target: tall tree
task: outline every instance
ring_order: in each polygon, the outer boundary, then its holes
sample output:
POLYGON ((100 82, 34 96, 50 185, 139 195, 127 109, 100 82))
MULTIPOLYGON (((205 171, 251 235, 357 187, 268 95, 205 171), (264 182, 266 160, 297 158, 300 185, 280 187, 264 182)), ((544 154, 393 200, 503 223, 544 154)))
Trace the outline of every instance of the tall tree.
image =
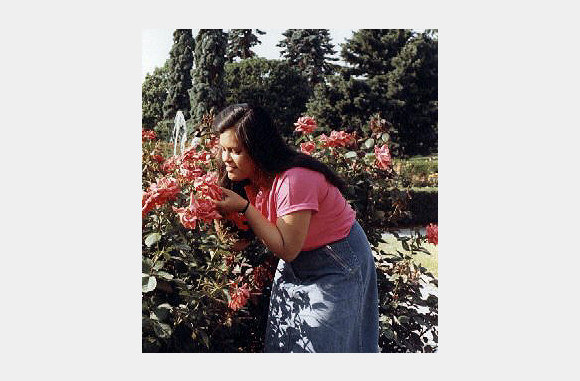
POLYGON ((336 53, 330 37, 328 29, 288 29, 282 34, 285 38, 276 45, 283 48, 281 54, 290 64, 295 65, 301 70, 308 79, 312 87, 323 81, 325 74, 332 74, 335 70, 335 65, 330 62, 339 60, 331 56, 336 53))
POLYGON ((350 39, 342 45, 341 55, 343 59, 349 66, 348 74, 356 76, 363 76, 371 78, 377 75, 384 75, 393 69, 391 60, 398 55, 400 51, 407 43, 413 34, 412 30, 402 29, 363 29, 355 31, 350 39))
POLYGON ((173 119, 178 110, 181 110, 186 118, 189 118, 190 102, 188 92, 192 86, 191 69, 193 65, 193 52, 195 48, 195 42, 193 38, 191 29, 176 29, 173 34, 173 45, 170 51, 168 82, 168 94, 163 108, 164 114, 164 119, 173 119))
POLYGON ((156 67, 153 73, 148 73, 142 85, 142 126, 147 129, 152 129, 157 123, 163 119, 163 106, 167 96, 167 79, 169 67, 169 60, 168 59, 162 67, 156 67))
POLYGON ((294 129, 293 123, 298 119, 305 110, 305 105, 311 93, 309 84, 306 79, 297 68, 282 60, 269 60, 259 57, 226 64, 227 103, 256 103, 268 110, 274 124, 283 135, 290 136, 294 129))
POLYGON ((406 155, 428 154, 437 149, 438 80, 438 42, 436 38, 436 34, 429 30, 415 36, 409 41, 392 61, 394 68, 387 75, 387 88, 386 97, 390 100, 390 105, 388 118, 397 123, 401 149, 406 155))
POLYGON ((195 54, 195 66, 192 71, 192 75, 194 83, 190 92, 191 108, 191 116, 194 123, 199 123, 204 115, 212 111, 216 112, 225 104, 224 66, 226 59, 227 35, 220 29, 200 29, 196 37, 195 54))
MULTIPOLYGON (((236 57, 244 59, 255 57, 257 55, 250 49, 254 46, 261 43, 256 35, 252 31, 252 29, 232 29, 228 31, 227 62, 233 62, 236 57)), ((258 29, 255 29, 256 33, 262 35, 266 33, 258 29)))

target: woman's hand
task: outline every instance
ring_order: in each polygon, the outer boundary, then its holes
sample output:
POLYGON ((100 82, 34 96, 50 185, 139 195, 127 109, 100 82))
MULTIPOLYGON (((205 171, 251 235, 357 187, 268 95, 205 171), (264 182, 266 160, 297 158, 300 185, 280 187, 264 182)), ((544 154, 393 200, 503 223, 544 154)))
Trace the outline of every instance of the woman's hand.
POLYGON ((219 212, 223 214, 227 214, 231 212, 240 212, 246 205, 248 201, 233 191, 222 187, 220 187, 223 193, 222 200, 216 200, 216 206, 219 212))

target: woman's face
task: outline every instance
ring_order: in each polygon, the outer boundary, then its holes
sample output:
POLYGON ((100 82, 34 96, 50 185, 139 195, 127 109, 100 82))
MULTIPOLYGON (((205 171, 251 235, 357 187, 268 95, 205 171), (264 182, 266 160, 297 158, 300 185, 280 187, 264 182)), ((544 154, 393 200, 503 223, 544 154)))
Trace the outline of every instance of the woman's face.
POLYGON ((256 166, 243 145, 238 139, 234 128, 229 128, 219 135, 219 143, 222 151, 221 156, 222 161, 225 163, 228 178, 233 181, 239 181, 247 179, 251 179, 254 175, 256 166))

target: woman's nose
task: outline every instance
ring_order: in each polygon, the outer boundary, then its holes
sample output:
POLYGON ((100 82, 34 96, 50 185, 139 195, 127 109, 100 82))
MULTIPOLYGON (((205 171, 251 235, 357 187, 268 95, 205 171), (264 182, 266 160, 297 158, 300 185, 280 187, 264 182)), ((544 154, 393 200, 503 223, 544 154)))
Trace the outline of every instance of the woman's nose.
POLYGON ((226 151, 224 151, 226 150, 222 151, 222 160, 223 162, 227 162, 231 160, 231 158, 230 154, 226 151))

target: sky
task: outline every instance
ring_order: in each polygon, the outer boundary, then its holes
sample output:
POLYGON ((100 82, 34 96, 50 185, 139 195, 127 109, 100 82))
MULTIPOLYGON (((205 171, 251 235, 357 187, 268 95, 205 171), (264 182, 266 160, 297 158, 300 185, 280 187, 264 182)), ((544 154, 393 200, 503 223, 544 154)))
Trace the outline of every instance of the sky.
MULTIPOLYGON (((142 32, 142 81, 147 73, 151 73, 157 67, 161 67, 169 57, 169 52, 173 43, 173 38, 172 36, 174 29, 144 29, 142 32)), ((274 46, 285 37, 281 36, 285 29, 259 29, 267 33, 263 35, 257 35, 262 44, 255 45, 252 49, 257 55, 269 59, 279 59, 281 48, 274 46)), ((335 57, 339 58, 340 49, 339 45, 352 36, 352 30, 338 29, 329 29, 330 34, 334 45, 337 52, 335 57)), ((193 29, 194 37, 197 33, 198 29, 193 29)), ((337 61, 340 65, 343 61, 337 61)))

